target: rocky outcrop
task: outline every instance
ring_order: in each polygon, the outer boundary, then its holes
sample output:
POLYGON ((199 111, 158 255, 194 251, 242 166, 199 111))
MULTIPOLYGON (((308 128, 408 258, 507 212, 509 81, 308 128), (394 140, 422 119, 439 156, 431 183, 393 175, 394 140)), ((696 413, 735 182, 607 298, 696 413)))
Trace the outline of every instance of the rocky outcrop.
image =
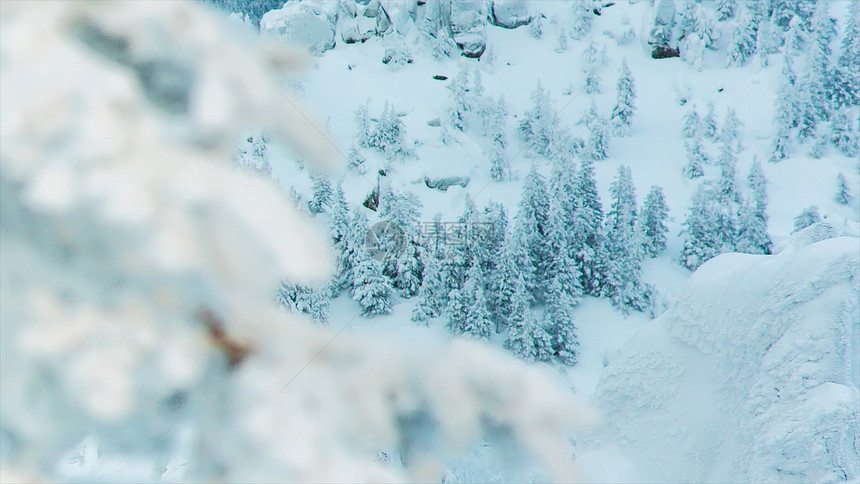
POLYGON ((335 46, 335 29, 337 17, 337 4, 320 0, 308 0, 300 2, 289 2, 282 8, 265 13, 260 22, 261 35, 272 38, 276 38, 308 47, 315 52, 321 52, 331 49, 335 46))
POLYGON ((490 19, 494 25, 510 29, 516 28, 527 24, 532 20, 532 16, 529 10, 529 5, 527 1, 523 0, 494 0, 492 3, 490 19))
POLYGON ((473 1, 459 1, 451 3, 451 30, 454 42, 463 50, 464 57, 479 58, 486 48, 486 14, 483 2, 473 1))

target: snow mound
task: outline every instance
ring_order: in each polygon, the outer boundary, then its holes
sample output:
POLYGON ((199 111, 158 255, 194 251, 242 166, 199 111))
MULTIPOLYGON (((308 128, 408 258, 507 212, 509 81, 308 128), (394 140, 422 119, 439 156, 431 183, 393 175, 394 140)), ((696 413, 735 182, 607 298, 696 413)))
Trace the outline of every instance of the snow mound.
POLYGON ((606 416, 606 423, 583 444, 582 462, 618 446, 636 472, 634 479, 679 482, 857 482, 860 472, 856 448, 860 448, 858 357, 860 350, 860 254, 857 237, 830 238, 774 256, 726 254, 709 261, 691 276, 687 288, 670 310, 632 338, 606 370, 593 397, 606 416))

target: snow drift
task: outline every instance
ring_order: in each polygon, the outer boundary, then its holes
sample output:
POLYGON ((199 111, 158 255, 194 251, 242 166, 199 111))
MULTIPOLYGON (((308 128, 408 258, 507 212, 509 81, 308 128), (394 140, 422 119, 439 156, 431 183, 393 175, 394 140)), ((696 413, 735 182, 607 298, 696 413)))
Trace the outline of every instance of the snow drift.
POLYGON ((583 447, 590 451, 579 458, 585 468, 605 457, 625 455, 634 473, 622 479, 674 482, 840 482, 857 480, 860 427, 858 423, 858 360, 860 328, 858 238, 836 237, 802 246, 801 240, 816 240, 800 233, 786 250, 775 256, 723 255, 709 261, 691 276, 685 291, 670 310, 632 338, 606 369, 593 397, 606 416, 605 423, 583 447))

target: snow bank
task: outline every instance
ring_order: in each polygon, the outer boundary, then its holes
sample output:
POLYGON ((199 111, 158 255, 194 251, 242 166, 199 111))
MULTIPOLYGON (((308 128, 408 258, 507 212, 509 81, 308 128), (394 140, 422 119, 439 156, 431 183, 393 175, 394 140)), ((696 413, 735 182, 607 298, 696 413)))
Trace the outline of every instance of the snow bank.
POLYGON ((605 413, 608 422, 582 446, 584 463, 616 445, 642 481, 747 482, 827 482, 856 481, 860 475, 856 448, 860 448, 858 361, 860 256, 856 237, 838 237, 815 242, 803 248, 799 242, 778 256, 723 255, 709 261, 690 277, 687 288, 670 310, 632 338, 604 372, 593 399, 605 413))
MULTIPOLYGON (((326 10, 333 2, 310 1, 288 2, 280 9, 270 11, 263 15, 260 24, 260 33, 268 37, 283 39, 287 42, 310 47, 313 51, 320 52, 334 48, 335 44, 335 22, 337 17, 336 10, 332 12, 326 10)), ((358 33, 358 25, 354 28, 358 33)))

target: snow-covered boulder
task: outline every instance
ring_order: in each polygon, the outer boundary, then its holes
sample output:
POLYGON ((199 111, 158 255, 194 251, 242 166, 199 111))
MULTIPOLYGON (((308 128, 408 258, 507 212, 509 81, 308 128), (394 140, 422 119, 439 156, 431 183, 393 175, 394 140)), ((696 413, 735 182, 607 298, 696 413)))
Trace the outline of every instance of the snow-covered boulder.
POLYGON ((300 2, 288 2, 283 8, 270 11, 264 14, 260 22, 260 31, 263 36, 282 39, 286 41, 310 47, 314 52, 323 52, 335 47, 335 29, 338 10, 336 2, 331 2, 312 0, 307 0, 300 2))
POLYGON ((529 10, 529 5, 527 1, 523 0, 494 0, 492 3, 492 14, 491 19, 494 25, 511 29, 519 27, 527 24, 531 21, 532 17, 529 10))
POLYGON ((486 15, 483 2, 471 1, 460 1, 451 3, 451 10, 450 19, 453 38, 457 45, 463 49, 463 56, 474 58, 479 58, 486 48, 486 15))
POLYGON ((607 367, 593 397, 606 416, 605 425, 579 448, 583 462, 593 461, 603 452, 624 456, 638 478, 645 481, 682 482, 856 482, 860 475, 857 450, 860 446, 858 379, 860 352, 860 238, 836 236, 772 256, 725 254, 705 263, 691 276, 686 290, 669 311, 636 334, 607 367))

